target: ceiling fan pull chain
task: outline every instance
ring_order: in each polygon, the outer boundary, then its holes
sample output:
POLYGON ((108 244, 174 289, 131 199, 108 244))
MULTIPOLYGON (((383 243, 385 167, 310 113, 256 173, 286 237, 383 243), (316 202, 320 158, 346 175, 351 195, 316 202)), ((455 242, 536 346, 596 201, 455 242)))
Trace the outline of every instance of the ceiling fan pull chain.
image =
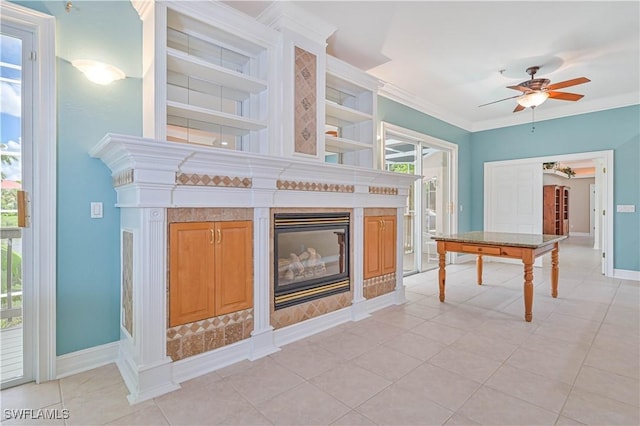
POLYGON ((531 133, 534 133, 535 131, 535 107, 532 107, 532 126, 531 133))

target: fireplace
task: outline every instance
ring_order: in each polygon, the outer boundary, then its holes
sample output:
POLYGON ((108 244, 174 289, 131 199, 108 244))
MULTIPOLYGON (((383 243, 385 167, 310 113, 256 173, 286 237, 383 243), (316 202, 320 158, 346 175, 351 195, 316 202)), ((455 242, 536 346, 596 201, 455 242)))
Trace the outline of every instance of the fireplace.
POLYGON ((350 215, 347 211, 338 213, 275 213, 274 219, 274 306, 276 310, 328 296, 349 291, 350 287, 349 234, 350 215))

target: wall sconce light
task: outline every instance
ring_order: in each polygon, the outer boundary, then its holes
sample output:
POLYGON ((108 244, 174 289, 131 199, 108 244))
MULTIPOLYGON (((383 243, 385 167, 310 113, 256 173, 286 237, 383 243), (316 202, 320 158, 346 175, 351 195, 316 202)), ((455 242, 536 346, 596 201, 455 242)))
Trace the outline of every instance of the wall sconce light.
POLYGON ((71 61, 71 64, 82 72, 91 81, 97 84, 103 85, 107 85, 116 80, 120 80, 126 78, 125 73, 117 67, 107 64, 92 60, 79 59, 71 61))

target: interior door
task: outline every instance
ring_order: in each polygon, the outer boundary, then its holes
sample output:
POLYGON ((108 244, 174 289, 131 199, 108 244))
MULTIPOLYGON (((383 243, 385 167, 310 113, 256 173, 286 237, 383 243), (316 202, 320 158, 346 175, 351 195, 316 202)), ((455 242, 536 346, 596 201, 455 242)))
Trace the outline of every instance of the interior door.
MULTIPOLYGON (((506 164, 494 163, 485 163, 484 202, 484 230, 490 232, 499 232, 520 233, 541 234, 543 222, 543 180, 542 165, 538 162, 530 163, 506 164)), ((537 258, 535 265, 542 266, 542 258, 537 258)))

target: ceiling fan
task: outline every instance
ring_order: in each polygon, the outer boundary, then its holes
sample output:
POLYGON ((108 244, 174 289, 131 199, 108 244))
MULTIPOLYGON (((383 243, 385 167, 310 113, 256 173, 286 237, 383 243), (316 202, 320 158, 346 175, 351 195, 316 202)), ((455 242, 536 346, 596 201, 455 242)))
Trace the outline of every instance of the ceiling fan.
POLYGON ((532 78, 514 86, 507 86, 507 88, 517 90, 523 93, 481 105, 480 107, 511 99, 517 98, 518 104, 513 112, 517 112, 523 110, 528 107, 534 108, 540 105, 548 98, 570 101, 577 101, 585 95, 563 92, 559 92, 555 90, 590 82, 588 78, 582 77, 551 84, 549 79, 543 78, 534 78, 535 74, 541 68, 538 66, 533 66, 526 69, 526 71, 532 78))

